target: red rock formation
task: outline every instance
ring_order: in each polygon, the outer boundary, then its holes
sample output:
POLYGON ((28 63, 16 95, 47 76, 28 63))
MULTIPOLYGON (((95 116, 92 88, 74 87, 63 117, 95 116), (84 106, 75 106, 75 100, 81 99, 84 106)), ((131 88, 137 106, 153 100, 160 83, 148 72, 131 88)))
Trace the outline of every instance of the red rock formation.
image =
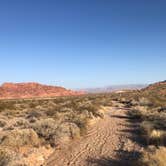
POLYGON ((161 81, 163 82, 159 82, 149 85, 147 88, 143 89, 144 92, 149 93, 157 94, 162 96, 166 96, 166 81, 161 81))
POLYGON ((5 83, 0 86, 0 99, 7 99, 22 98, 26 98, 43 97, 50 97, 63 96, 67 96, 80 95, 84 94, 84 92, 68 90, 62 87, 53 86, 43 85, 38 83, 34 83, 30 82, 31 83, 5 83))

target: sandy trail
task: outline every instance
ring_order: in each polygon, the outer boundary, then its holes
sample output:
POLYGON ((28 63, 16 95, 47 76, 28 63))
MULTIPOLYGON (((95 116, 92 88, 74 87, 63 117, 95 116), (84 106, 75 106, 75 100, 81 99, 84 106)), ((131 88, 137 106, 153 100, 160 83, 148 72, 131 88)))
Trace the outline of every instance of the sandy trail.
POLYGON ((127 110, 120 108, 115 108, 113 107, 106 111, 104 119, 99 120, 89 128, 88 132, 86 136, 78 140, 72 142, 64 148, 57 150, 51 155, 46 164, 48 166, 111 166, 122 165, 126 166, 130 164, 132 159, 135 158, 138 153, 142 148, 137 144, 135 140, 131 139, 133 134, 134 133, 130 132, 135 130, 129 121, 125 113, 127 110))

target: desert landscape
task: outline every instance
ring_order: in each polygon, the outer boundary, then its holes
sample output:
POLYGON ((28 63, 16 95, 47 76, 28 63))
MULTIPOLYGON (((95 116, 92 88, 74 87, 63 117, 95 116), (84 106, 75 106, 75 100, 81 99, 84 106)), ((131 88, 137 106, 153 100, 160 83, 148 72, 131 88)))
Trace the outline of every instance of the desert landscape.
POLYGON ((166 166, 166 0, 41 0, 0 0, 0 166, 166 166))
POLYGON ((31 166, 39 166, 43 165, 54 166, 54 165, 61 166, 84 166, 88 165, 92 166, 122 165, 136 165, 140 166, 147 165, 156 165, 163 166, 166 158, 166 141, 166 128, 165 124, 166 120, 166 81, 152 84, 145 88, 140 90, 130 90, 130 91, 95 94, 88 94, 69 91, 69 95, 65 96, 66 89, 61 88, 61 95, 58 97, 49 96, 49 93, 42 98, 38 89, 34 90, 31 84, 27 83, 21 84, 22 94, 19 99, 13 98, 14 94, 10 97, 7 92, 9 88, 11 92, 15 92, 15 84, 2 86, 4 91, 6 91, 6 100, 4 95, 0 102, 0 166, 16 166, 20 165, 31 166), (22 93, 27 91, 32 92, 26 96, 22 93), (31 87, 34 91, 30 91, 31 87), (36 95, 38 92, 39 96, 36 95))

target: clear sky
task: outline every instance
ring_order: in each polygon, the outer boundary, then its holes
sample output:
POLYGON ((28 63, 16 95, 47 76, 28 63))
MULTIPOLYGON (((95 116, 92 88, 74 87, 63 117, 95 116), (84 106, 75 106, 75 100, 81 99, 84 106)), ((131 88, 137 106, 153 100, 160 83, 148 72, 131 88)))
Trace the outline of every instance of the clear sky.
POLYGON ((166 79, 166 0, 0 0, 0 83, 7 82, 25 82, 30 81, 63 86, 70 88, 98 87, 115 84, 150 83, 166 79))

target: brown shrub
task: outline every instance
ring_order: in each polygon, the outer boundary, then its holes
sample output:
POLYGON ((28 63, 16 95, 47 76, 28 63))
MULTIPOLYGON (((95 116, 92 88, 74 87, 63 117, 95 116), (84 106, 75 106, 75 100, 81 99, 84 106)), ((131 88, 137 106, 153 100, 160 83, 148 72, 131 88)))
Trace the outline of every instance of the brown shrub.
POLYGON ((128 115, 131 117, 135 119, 142 119, 142 120, 146 119, 147 114, 149 114, 150 113, 147 107, 145 106, 138 106, 140 105, 133 107, 132 109, 128 111, 128 115))
POLYGON ((30 112, 29 110, 27 117, 28 119, 37 118, 38 119, 44 115, 38 110, 31 110, 30 112))
POLYGON ((145 121, 139 126, 141 126, 141 130, 143 134, 143 136, 145 139, 148 145, 149 144, 153 144, 151 143, 158 145, 163 145, 165 143, 166 137, 166 132, 164 130, 156 129, 156 128, 155 124, 151 121, 145 121))
POLYGON ((10 132, 7 132, 4 136, 1 143, 2 146, 6 146, 17 147, 28 145, 37 146, 39 144, 39 140, 37 135, 35 131, 32 129, 23 129, 19 130, 17 129, 10 132))
POLYGON ((82 106, 77 108, 77 111, 82 112, 85 110, 88 110, 86 111, 90 112, 96 117, 100 116, 99 110, 100 108, 101 107, 90 104, 86 104, 88 105, 82 105, 82 106))
POLYGON ((23 118, 14 118, 10 120, 9 119, 8 123, 4 128, 4 130, 12 130, 17 128, 20 129, 29 128, 30 126, 29 122, 25 119, 23 118))
POLYGON ((84 135, 86 133, 88 124, 88 119, 84 118, 75 117, 70 121, 76 124, 80 129, 81 136, 82 135, 84 135))
POLYGON ((51 142, 52 142, 52 138, 53 140, 56 133, 56 130, 58 125, 56 121, 55 120, 51 118, 46 118, 48 119, 43 119, 39 121, 38 121, 32 125, 32 127, 40 137, 44 138, 46 141, 51 142))
POLYGON ((67 139, 68 140, 80 137, 80 130, 79 128, 76 124, 68 122, 64 122, 66 123, 63 123, 57 128, 55 137, 54 137, 57 142, 61 141, 60 142, 67 139))
POLYGON ((142 106, 150 106, 151 104, 152 103, 148 100, 149 99, 145 97, 141 97, 140 99, 139 97, 139 105, 142 106))
POLYGON ((166 148, 164 147, 160 147, 159 149, 155 149, 153 146, 151 149, 150 147, 147 151, 146 150, 143 154, 141 158, 138 162, 137 165, 142 166, 165 166, 166 162, 166 148))
POLYGON ((0 148, 0 166, 7 166, 11 160, 10 154, 3 148, 0 148))
POLYGON ((4 127, 7 123, 6 120, 2 119, 0 119, 0 127, 4 127))

